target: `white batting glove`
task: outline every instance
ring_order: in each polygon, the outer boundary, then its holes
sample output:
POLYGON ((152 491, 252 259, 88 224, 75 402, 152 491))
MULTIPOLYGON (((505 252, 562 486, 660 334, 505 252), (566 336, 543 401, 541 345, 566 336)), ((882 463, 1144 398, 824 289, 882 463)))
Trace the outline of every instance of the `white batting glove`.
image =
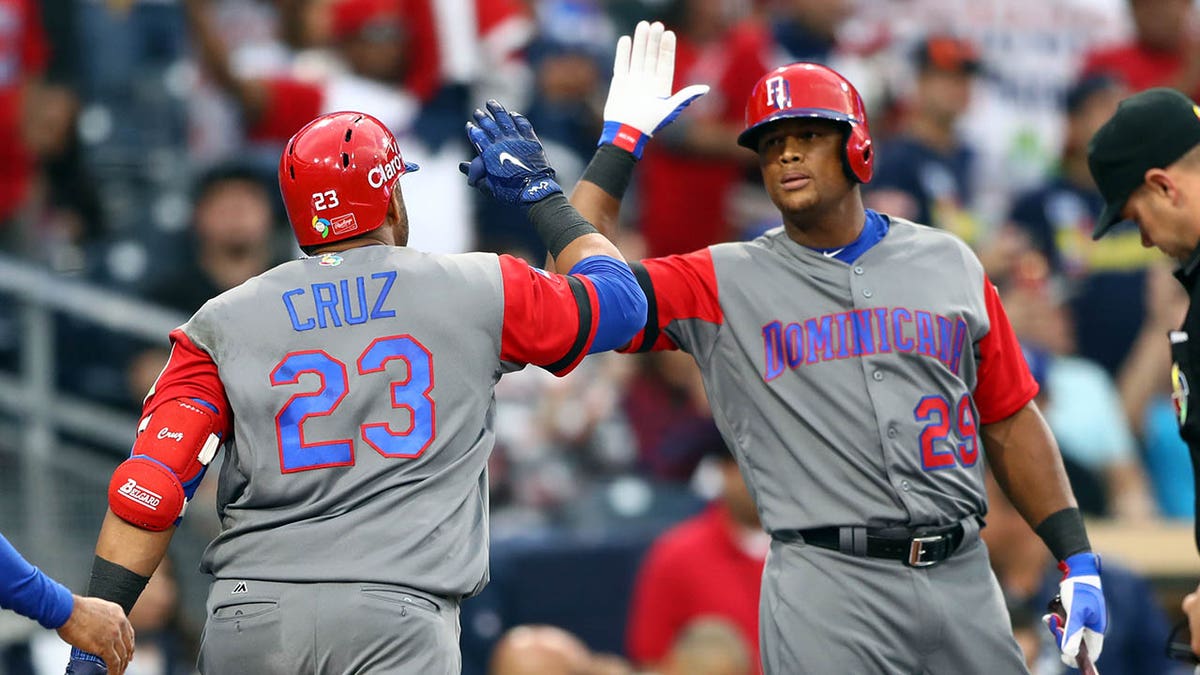
POLYGON ((611 144, 629 151, 639 160, 646 142, 656 132, 671 122, 693 101, 709 91, 708 85, 692 85, 672 94, 675 60, 676 37, 673 31, 666 30, 661 22, 649 23, 642 21, 637 24, 633 37, 621 36, 617 44, 613 75, 604 110, 604 129, 598 145, 611 144))
POLYGON ((1107 624, 1107 611, 1100 578, 1100 557, 1088 551, 1070 556, 1058 566, 1064 573, 1057 600, 1061 603, 1061 612, 1053 611, 1043 617, 1043 621, 1050 630, 1061 652, 1062 662, 1073 667, 1084 665, 1080 662, 1081 649, 1086 647, 1086 655, 1092 662, 1100 657, 1107 624))

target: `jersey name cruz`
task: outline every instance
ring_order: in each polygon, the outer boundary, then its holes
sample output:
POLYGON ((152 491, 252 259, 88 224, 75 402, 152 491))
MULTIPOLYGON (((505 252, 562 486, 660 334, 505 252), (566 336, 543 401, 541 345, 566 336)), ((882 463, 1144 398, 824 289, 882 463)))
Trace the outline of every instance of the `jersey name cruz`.
POLYGON ((398 274, 394 271, 371 273, 369 282, 362 276, 330 282, 313 283, 308 288, 294 288, 284 292, 281 298, 294 330, 300 332, 316 328, 341 327, 345 324, 352 325, 362 324, 370 320, 395 317, 395 309, 383 309, 398 274))
POLYGON ((914 352, 939 360, 954 374, 958 374, 964 344, 968 332, 966 323, 962 318, 952 319, 922 310, 913 310, 901 307, 879 307, 836 313, 785 324, 777 319, 762 327, 765 356, 764 381, 773 380, 786 370, 821 362, 877 354, 914 352))

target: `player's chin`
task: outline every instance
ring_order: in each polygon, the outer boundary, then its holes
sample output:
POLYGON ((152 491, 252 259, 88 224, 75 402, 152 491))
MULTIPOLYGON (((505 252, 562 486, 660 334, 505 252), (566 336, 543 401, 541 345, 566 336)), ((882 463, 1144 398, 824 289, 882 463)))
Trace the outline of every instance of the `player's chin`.
POLYGON ((785 190, 781 188, 772 192, 771 197, 774 204, 782 213, 798 215, 808 211, 817 205, 819 198, 815 190, 810 187, 798 190, 785 190))

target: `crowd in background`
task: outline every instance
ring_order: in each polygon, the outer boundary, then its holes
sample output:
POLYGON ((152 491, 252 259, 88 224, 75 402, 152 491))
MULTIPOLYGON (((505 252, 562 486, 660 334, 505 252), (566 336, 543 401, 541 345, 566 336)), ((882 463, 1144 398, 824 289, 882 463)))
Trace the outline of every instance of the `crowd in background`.
MULTIPOLYGON (((999 290, 1042 392, 1038 401, 1059 443, 1084 514, 1136 523, 1193 517, 1192 473, 1171 400, 1166 332, 1180 323, 1187 299, 1159 258, 1130 226, 1098 242, 1089 237, 1103 203, 1085 165, 1087 140, 1128 92, 1166 85, 1200 97, 1200 11, 1191 0, 0 0, 0 252, 188 315, 210 298, 299 253, 292 242, 274 177, 283 142, 314 115, 342 108, 368 112, 386 122, 419 170, 401 181, 411 223, 411 246, 433 251, 493 250, 541 261, 546 253, 522 214, 470 191, 456 164, 471 155, 462 128, 472 109, 493 96, 531 119, 564 186, 572 185, 596 147, 615 38, 642 18, 661 19, 678 34, 677 84, 706 83, 713 89, 649 144, 626 204, 620 245, 630 259, 687 252, 720 241, 751 238, 780 223, 760 186, 755 155, 735 144, 750 87, 766 69, 798 60, 825 62, 854 81, 867 102, 877 157, 876 179, 863 188, 867 207, 955 232, 974 247, 999 290)), ((490 464, 494 540, 523 536, 546 527, 675 527, 651 551, 634 594, 630 606, 663 616, 630 616, 627 658, 663 673, 755 673, 756 576, 767 547, 753 513, 739 497, 715 433, 697 368, 686 354, 665 352, 637 356, 596 355, 563 380, 533 368, 504 377, 496 389, 498 442, 490 464), (746 580, 729 602, 687 610, 687 560, 720 559, 721 578, 746 580), (716 613, 733 622, 688 620, 716 613)), ((60 389, 134 412, 165 359, 164 344, 139 344, 65 318, 59 328, 60 389)), ((1166 619, 1118 563, 1109 593, 1128 593, 1129 610, 1113 609, 1112 636, 1105 644, 1105 672, 1146 672, 1136 632, 1157 630, 1166 619)), ((590 661, 594 672, 624 672, 619 658, 592 655, 574 638, 549 627, 529 627, 500 641, 491 672, 520 673, 505 649, 590 661)), ((1033 555, 1034 569, 996 568, 1012 599, 1014 629, 1034 631, 1050 562, 1033 555)), ((0 366, 15 367, 20 352, 14 315, 0 310, 0 366)))

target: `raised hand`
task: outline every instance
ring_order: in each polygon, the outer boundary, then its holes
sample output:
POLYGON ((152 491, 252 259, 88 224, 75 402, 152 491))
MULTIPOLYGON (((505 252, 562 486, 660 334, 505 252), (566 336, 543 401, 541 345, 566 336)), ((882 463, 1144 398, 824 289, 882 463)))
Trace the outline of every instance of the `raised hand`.
POLYGON ((527 206, 548 196, 563 191, 555 180, 555 172, 546 159, 542 145, 528 120, 518 113, 510 113, 496 100, 488 100, 486 111, 476 109, 473 122, 467 122, 467 136, 479 155, 470 162, 460 163, 460 170, 467 175, 469 184, 505 203, 527 206))
POLYGON ((640 159, 646 141, 655 133, 670 123, 692 102, 709 91, 708 85, 690 85, 672 94, 675 60, 676 36, 659 22, 651 24, 643 21, 637 25, 633 37, 623 36, 618 40, 614 65, 614 70, 604 110, 604 128, 599 144, 611 143, 630 152, 640 159))

